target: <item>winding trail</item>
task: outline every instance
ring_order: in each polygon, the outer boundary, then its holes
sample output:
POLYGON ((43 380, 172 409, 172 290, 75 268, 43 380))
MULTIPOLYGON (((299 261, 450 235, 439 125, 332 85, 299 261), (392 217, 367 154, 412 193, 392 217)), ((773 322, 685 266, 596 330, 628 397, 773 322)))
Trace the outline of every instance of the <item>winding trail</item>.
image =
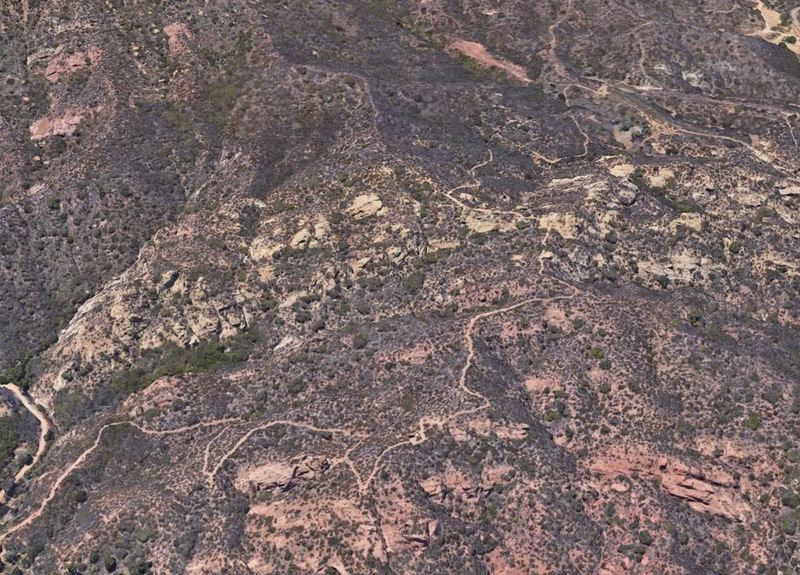
POLYGON ((470 206, 452 195, 454 193, 460 190, 467 189, 476 189, 481 185, 476 173, 478 169, 491 163, 495 160, 492 150, 488 148, 488 159, 482 161, 470 168, 469 173, 472 181, 454 187, 448 190, 440 192, 452 203, 465 210, 474 212, 505 216, 510 216, 518 220, 522 219, 526 220, 530 218, 524 214, 513 210, 497 210, 489 208, 470 206))
POLYGON ((760 30, 751 34, 774 44, 779 44, 783 43, 788 49, 796 54, 800 55, 800 46, 796 42, 792 43, 785 43, 785 40, 790 37, 797 37, 800 32, 800 24, 798 24, 798 8, 793 8, 789 13, 789 20, 784 25, 783 15, 775 9, 769 7, 761 0, 756 0, 755 5, 756 10, 760 13, 764 22, 764 27, 760 30))
POLYGON ((235 454, 242 445, 247 442, 254 433, 273 427, 283 425, 308 430, 317 433, 325 433, 349 435, 356 435, 346 429, 336 428, 320 428, 313 425, 287 420, 275 420, 270 422, 256 426, 248 431, 224 454, 213 468, 209 471, 207 468, 209 460, 208 456, 209 452, 209 447, 220 435, 215 436, 206 448, 206 457, 204 461, 204 467, 203 471, 209 481, 213 479, 228 459, 235 454))
MULTIPOLYGON (((162 430, 153 430, 140 425, 132 421, 121 421, 109 423, 100 428, 92 445, 86 449, 66 468, 62 472, 51 485, 47 495, 40 503, 38 507, 25 518, 0 534, 0 543, 14 533, 29 525, 42 515, 50 502, 54 499, 65 480, 100 446, 103 434, 107 429, 124 425, 129 425, 147 435, 156 436, 173 435, 187 432, 202 428, 226 424, 238 420, 235 418, 221 419, 203 422, 177 428, 162 430)), ((46 428, 49 432, 49 421, 46 428)), ((41 411, 37 407, 38 412, 41 416, 41 411)), ((35 459, 32 465, 39 459, 35 459)))
MULTIPOLYGON (((50 421, 41 408, 32 401, 17 385, 9 383, 0 386, 10 391, 35 418, 39 421, 40 431, 37 449, 30 463, 22 467, 16 474, 14 478, 15 483, 19 483, 43 457, 47 447, 47 438, 51 428, 50 421)), ((10 499, 4 490, 0 496, 0 503, 5 503, 10 499)))
MULTIPOLYGON (((202 470, 208 481, 212 481, 224 466, 255 433, 277 426, 286 426, 322 433, 336 434, 357 439, 342 455, 332 460, 332 465, 346 464, 353 473, 360 493, 365 494, 383 468, 386 457, 398 448, 423 444, 430 438, 428 431, 434 428, 443 428, 453 420, 489 409, 493 405, 487 396, 468 384, 470 373, 476 362, 475 332, 480 322, 495 316, 515 311, 525 306, 569 299, 569 295, 543 298, 532 297, 504 307, 479 313, 470 318, 464 327, 463 336, 467 354, 459 374, 458 385, 463 394, 476 400, 477 404, 446 415, 421 417, 407 438, 387 446, 379 453, 366 477, 362 477, 350 456, 370 436, 339 428, 322 428, 306 423, 281 419, 259 424, 244 432, 212 467, 212 447, 232 425, 243 423, 240 417, 218 419, 170 429, 154 430, 129 420, 107 423, 99 429, 92 444, 84 450, 53 480, 46 495, 35 509, 17 523, 0 533, 0 543, 37 520, 57 495, 66 480, 77 469, 101 446, 104 433, 111 428, 127 425, 148 436, 168 436, 225 425, 206 445, 202 470)), ((740 145, 759 159, 784 168, 783 162, 746 141, 715 130, 704 128, 668 115, 657 104, 637 98, 636 91, 655 91, 670 93, 669 89, 662 87, 641 86, 577 77, 559 56, 559 28, 566 23, 572 13, 573 1, 569 0, 563 12, 548 28, 550 41, 545 54, 559 80, 556 84, 564 88, 564 96, 568 103, 567 90, 573 88, 601 97, 611 97, 637 110, 665 134, 678 134, 715 139, 740 145)), ((37 448, 30 463, 21 467, 14 477, 15 484, 23 481, 43 458, 47 450, 47 438, 51 430, 51 423, 44 411, 16 385, 2 384, 39 422, 40 430, 37 448)), ((490 148, 488 159, 477 164, 469 170, 471 181, 442 192, 450 202, 464 210, 529 219, 527 215, 517 212, 471 206, 452 195, 461 190, 478 188, 480 184, 476 171, 495 160, 490 148)), ((363 81, 362 105, 372 110, 372 126, 374 133, 379 134, 380 112, 374 101, 367 78, 356 74, 349 74, 363 81)), ((591 139, 575 117, 570 114, 571 119, 583 137, 583 157, 588 155, 591 139)), ((781 109, 794 145, 798 144, 789 116, 794 110, 781 109)), ((770 102, 729 101, 739 105, 778 107, 770 102)), ((800 30, 800 7, 790 12, 794 28, 800 30)), ((757 33, 763 36, 774 35, 767 14, 764 29, 757 33)), ((645 55, 642 51, 639 64, 643 78, 650 80, 644 65, 645 55)), ((554 160, 533 151, 538 159, 552 165, 564 159, 554 160)), ((10 497, 4 491, 0 495, 0 503, 6 503, 10 497)), ((641 19, 645 16, 613 0, 617 4, 631 10, 641 19)), ((764 4, 758 1, 758 9, 765 15, 764 4)), ((782 41, 788 33, 782 33, 776 40, 782 41)), ((705 96, 689 95, 689 99, 699 99, 705 96)), ((27 2, 23 2, 25 9, 27 21, 27 2)), ((207 182, 198 187, 197 194, 207 182)))
POLYGON ((408 445, 419 445, 428 440, 427 430, 433 427, 442 428, 447 424, 463 416, 472 414, 487 409, 492 405, 490 400, 485 395, 474 389, 469 387, 467 383, 469 371, 473 367, 476 354, 473 334, 477 325, 482 320, 497 315, 506 313, 534 303, 546 303, 568 299, 572 296, 556 296, 545 298, 529 298, 505 307, 480 313, 471 318, 466 325, 464 331, 464 338, 467 350, 467 356, 461 370, 458 385, 464 393, 479 400, 481 405, 460 410, 445 417, 435 417, 425 416, 418 421, 418 430, 408 439, 398 442, 387 447, 379 454, 368 476, 363 481, 357 472, 356 477, 360 494, 365 494, 374 479, 382 468, 381 464, 386 455, 399 448, 408 445))
POLYGON ((31 513, 24 519, 7 530, 0 534, 0 542, 2 542, 11 535, 30 524, 41 516, 47 506, 55 497, 60 487, 67 478, 99 445, 104 431, 108 428, 125 424, 129 422, 116 422, 107 424, 100 429, 93 444, 83 452, 64 470, 52 484, 47 496, 42 501, 37 509, 31 513))
MULTIPOLYGON (((653 102, 641 100, 636 93, 672 93, 670 89, 658 86, 635 86, 624 82, 616 82, 594 77, 590 78, 578 74, 565 63, 558 54, 559 28, 569 17, 573 8, 573 1, 569 0, 563 11, 548 28, 549 40, 548 46, 543 50, 543 58, 548 62, 555 77, 551 80, 552 84, 559 87, 567 105, 571 106, 568 92, 570 88, 586 92, 597 98, 611 98, 641 113, 656 133, 652 137, 658 138, 661 134, 668 135, 680 134, 731 143, 744 148, 757 159, 772 166, 777 171, 785 175, 794 174, 794 167, 774 153, 757 147, 747 140, 734 137, 722 131, 704 128, 686 120, 682 120, 653 102)), ((754 4, 765 19, 765 28, 750 35, 764 37, 768 41, 781 42, 792 32, 800 33, 800 7, 791 10, 789 32, 775 32, 770 25, 779 23, 780 14, 767 8, 761 0, 755 0, 754 4)), ((796 148, 798 141, 787 115, 794 112, 783 105, 780 112, 785 118, 789 134, 796 148)), ((780 105, 767 101, 742 99, 737 101, 737 105, 765 105, 775 109, 780 105)), ((718 102, 734 102, 730 99, 710 98, 702 95, 680 94, 681 98, 692 100, 706 99, 718 102)), ((800 56, 800 43, 786 45, 800 56)), ((646 22, 633 28, 653 24, 646 22)))
POLYGON ((331 460, 331 468, 344 464, 352 471, 357 483, 359 494, 365 495, 375 478, 381 470, 384 459, 391 452, 408 445, 417 446, 429 440, 428 430, 435 427, 440 429, 452 421, 466 415, 470 415, 489 408, 491 403, 488 397, 467 385, 469 373, 474 364, 476 355, 474 337, 474 331, 481 320, 512 311, 534 303, 545 303, 569 299, 572 295, 541 298, 529 298, 508 306, 480 313, 472 317, 467 323, 464 329, 464 338, 467 354, 458 379, 458 387, 467 395, 479 400, 479 405, 463 409, 445 416, 425 416, 418 420, 415 431, 407 438, 385 447, 376 458, 368 475, 363 478, 350 456, 370 436, 340 428, 322 428, 309 424, 288 420, 276 420, 255 426, 243 434, 210 470, 211 447, 228 428, 222 430, 212 438, 205 447, 203 473, 211 484, 224 465, 255 433, 275 426, 284 425, 321 433, 325 432, 359 438, 356 442, 347 449, 344 454, 331 460))
MULTIPOLYGON (((475 362, 476 355, 474 333, 479 322, 490 317, 510 312, 534 303, 545 303, 569 299, 572 295, 541 297, 532 297, 504 307, 479 313, 471 318, 465 326, 463 335, 467 354, 458 379, 458 386, 465 394, 479 400, 479 405, 463 409, 445 416, 424 416, 417 422, 416 431, 406 439, 385 447, 377 457, 368 475, 364 479, 350 456, 370 435, 341 428, 323 428, 311 424, 289 420, 275 420, 255 426, 243 434, 210 469, 211 446, 234 424, 243 422, 241 417, 215 419, 175 428, 158 430, 149 428, 130 420, 111 422, 102 426, 97 433, 94 442, 74 459, 57 477, 51 484, 47 494, 37 507, 22 520, 0 533, 0 544, 10 536, 31 524, 42 515, 69 476, 86 461, 91 454, 101 445, 103 435, 109 428, 129 425, 145 435, 156 436, 169 436, 222 425, 226 426, 212 437, 204 451, 203 473, 211 483, 228 460, 258 431, 282 425, 303 429, 318 433, 338 434, 357 438, 356 442, 347 449, 344 454, 332 460, 332 467, 344 464, 354 473, 360 495, 366 494, 375 478, 383 467, 383 461, 388 454, 406 445, 420 445, 429 439, 428 430, 435 427, 441 429, 454 420, 489 408, 492 404, 486 395, 470 387, 467 382, 469 373, 475 362)), ((15 385, 8 384, 1 386, 11 391, 40 422, 41 428, 39 446, 32 462, 20 470, 15 478, 18 482, 42 459, 47 447, 46 437, 51 429, 50 422, 42 410, 15 385)), ((474 171, 480 164, 471 170, 474 178, 474 171)), ((575 287, 565 284, 574 291, 575 287)))

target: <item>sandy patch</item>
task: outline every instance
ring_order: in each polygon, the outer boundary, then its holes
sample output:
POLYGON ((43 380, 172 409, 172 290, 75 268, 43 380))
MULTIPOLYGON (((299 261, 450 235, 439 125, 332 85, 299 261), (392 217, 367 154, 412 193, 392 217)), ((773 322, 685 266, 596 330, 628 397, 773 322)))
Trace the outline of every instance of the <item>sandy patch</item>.
POLYGON ((178 23, 177 22, 165 26, 163 30, 167 38, 169 49, 172 54, 179 54, 183 52, 187 49, 187 41, 191 39, 192 35, 188 27, 185 23, 178 23))
POLYGON ((755 7, 761 15, 764 21, 764 28, 752 34, 774 44, 782 44, 788 37, 793 37, 797 40, 793 43, 785 43, 786 47, 794 53, 800 55, 800 25, 798 25, 798 8, 794 8, 790 13, 791 17, 788 21, 788 25, 782 25, 782 17, 781 13, 767 6, 760 0, 758 0, 755 7))
POLYGON ((472 59, 480 66, 499 69, 506 73, 509 77, 526 84, 533 82, 531 81, 523 67, 492 55, 487 50, 482 44, 475 42, 464 40, 457 40, 449 45, 450 49, 455 50, 465 56, 472 59))
POLYGON ((650 185, 657 188, 664 187, 671 178, 672 180, 675 176, 674 171, 668 168, 660 168, 655 174, 647 176, 650 185))
POLYGON ((554 231, 560 234, 564 239, 573 239, 577 236, 578 228, 577 220, 574 215, 568 213, 564 214, 555 212, 540 216, 539 221, 539 226, 544 229, 547 233, 554 231))
POLYGON ((249 248, 249 255, 251 259, 257 262, 270 261, 273 255, 281 250, 283 245, 269 238, 258 237, 254 239, 249 248))
POLYGON ((633 147, 633 135, 632 131, 622 129, 618 126, 616 124, 613 128, 612 133, 615 140, 622 145, 627 151, 633 147))
POLYGON ((563 330, 568 329, 571 325, 571 323, 567 317, 566 313, 559 305, 552 305, 545 308, 544 318, 549 325, 554 325, 563 330))
POLYGON ((432 354, 433 350, 432 346, 428 344, 420 344, 413 347, 404 349, 399 351, 396 356, 397 361, 410 363, 416 365, 424 363, 432 354))
POLYGON ((616 164, 610 167, 608 171, 612 175, 619 178, 627 178, 636 171, 636 167, 630 164, 624 163, 616 164))
POLYGON ((432 253, 443 250, 452 250, 458 248, 461 244, 457 241, 453 240, 431 240, 428 245, 428 251, 432 253))
POLYGON ((670 222, 669 227, 671 231, 674 235, 679 227, 683 227, 698 233, 702 231, 703 223, 702 217, 696 213, 683 213, 677 218, 670 222))
POLYGON ((478 213, 468 215, 465 220, 467 226, 473 233, 488 233, 494 231, 507 232, 515 229, 515 223, 512 221, 505 221, 494 216, 483 212, 476 212, 478 213))
POLYGON ((533 393, 542 393, 549 390, 556 390, 561 389, 561 385, 554 379, 547 377, 529 377, 524 381, 524 385, 527 391, 533 393))

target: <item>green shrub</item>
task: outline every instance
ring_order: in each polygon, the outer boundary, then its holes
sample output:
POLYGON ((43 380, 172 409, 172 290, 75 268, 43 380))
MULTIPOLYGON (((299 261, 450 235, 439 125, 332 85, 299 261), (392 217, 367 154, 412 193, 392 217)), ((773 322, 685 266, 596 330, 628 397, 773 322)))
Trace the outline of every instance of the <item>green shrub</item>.
POLYGON ((687 314, 687 319, 691 325, 695 326, 701 323, 702 319, 702 314, 697 310, 690 310, 687 314))
POLYGON ((424 285, 425 278, 425 274, 422 270, 418 270, 407 276, 404 278, 403 283, 404 287, 409 293, 414 294, 418 293, 424 285))
POLYGON ((242 91, 241 87, 238 84, 221 81, 207 88, 206 99, 210 108, 210 114, 207 118, 220 129, 226 128, 232 111, 242 91))
POLYGON ((61 424, 69 426, 83 419, 94 410, 110 405, 115 405, 131 394, 142 390, 161 377, 209 371, 241 362, 247 359, 255 345, 261 339, 257 329, 250 329, 222 342, 216 339, 201 342, 194 347, 184 348, 171 343, 156 349, 145 351, 132 366, 121 370, 112 375, 107 385, 100 388, 90 397, 78 389, 67 388, 59 391, 54 401, 54 418, 61 424))
POLYGON ((366 335, 362 333, 354 335, 353 342, 353 347, 356 349, 363 349, 367 346, 368 339, 366 335))
POLYGON ((545 413, 545 420, 548 422, 552 422, 556 421, 560 419, 561 415, 558 410, 550 410, 545 413))
POLYGON ((797 531, 798 518, 796 512, 794 512, 785 514, 779 518, 779 524, 781 529, 785 534, 790 535, 794 535, 797 531))
POLYGON ((287 389, 288 393, 292 395, 296 395, 302 392, 306 389, 307 385, 305 380, 301 378, 297 378, 288 384, 287 389))
POLYGON ((141 543, 145 543, 153 537, 154 533, 150 528, 142 527, 143 528, 136 529, 133 534, 136 539, 141 543))
POLYGON ((754 431, 759 429, 761 423, 759 415, 756 413, 751 413, 747 418, 744 423, 746 427, 754 431))
POLYGON ((146 575, 151 572, 152 562, 141 560, 131 562, 128 566, 129 570, 132 575, 146 575))
POLYGON ((782 505, 789 507, 793 509, 797 509, 800 505, 800 497, 793 491, 786 488, 782 487, 778 489, 777 494, 780 500, 782 505))
POLYGON ((246 360, 255 344, 261 338, 255 329, 248 332, 243 332, 225 341, 215 339, 204 341, 193 347, 185 348, 170 343, 143 356, 136 366, 122 371, 112 378, 111 386, 127 395, 145 388, 160 377, 207 371, 246 360))
POLYGON ((701 213, 702 211, 701 207, 697 203, 692 200, 688 199, 682 199, 680 200, 672 200, 668 203, 672 208, 680 213, 701 213))

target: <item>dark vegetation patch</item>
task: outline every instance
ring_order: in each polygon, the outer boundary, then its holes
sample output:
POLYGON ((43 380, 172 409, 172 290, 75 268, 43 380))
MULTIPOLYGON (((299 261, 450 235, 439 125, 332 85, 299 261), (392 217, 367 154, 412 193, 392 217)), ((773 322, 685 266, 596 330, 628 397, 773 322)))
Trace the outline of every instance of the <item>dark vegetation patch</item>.
POLYGON ((195 346, 186 348, 170 343, 156 349, 146 351, 131 367, 120 370, 110 380, 108 385, 95 390, 91 397, 79 389, 64 389, 57 394, 54 406, 54 418, 62 425, 69 427, 97 410, 118 404, 131 394, 141 391, 161 377, 206 372, 236 364, 246 360, 261 337, 259 331, 255 328, 222 341, 217 338, 201 342, 195 346))
POLYGON ((5 468, 12 460, 14 452, 19 443, 20 439, 15 421, 13 417, 0 417, 0 468, 5 468))

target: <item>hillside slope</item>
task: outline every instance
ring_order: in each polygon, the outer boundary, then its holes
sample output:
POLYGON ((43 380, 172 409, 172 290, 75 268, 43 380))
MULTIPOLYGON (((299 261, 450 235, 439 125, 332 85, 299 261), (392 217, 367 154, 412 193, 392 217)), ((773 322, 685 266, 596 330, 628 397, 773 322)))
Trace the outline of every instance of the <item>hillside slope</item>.
POLYGON ((0 318, 0 459, 2 563, 10 573, 174 573, 250 575, 296 573, 623 574, 797 573, 800 512, 800 213, 800 10, 790 2, 735 0, 508 0, 128 2, 0 0, 0 318))

